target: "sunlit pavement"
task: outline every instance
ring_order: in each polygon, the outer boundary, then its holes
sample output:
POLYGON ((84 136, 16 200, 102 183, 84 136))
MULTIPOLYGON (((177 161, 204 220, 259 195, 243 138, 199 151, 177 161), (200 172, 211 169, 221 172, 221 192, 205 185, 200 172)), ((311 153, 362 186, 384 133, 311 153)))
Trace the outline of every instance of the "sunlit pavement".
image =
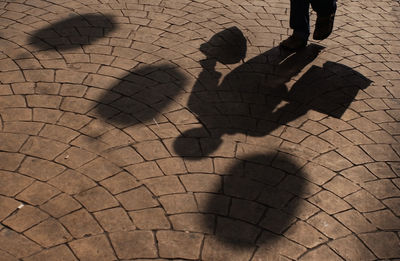
POLYGON ((289 1, 201 0, 2 0, 0 7, 0 260, 64 260, 199 260, 222 261, 318 260, 400 260, 400 21, 400 2, 392 0, 339 1, 334 33, 322 42, 310 41, 309 46, 294 54, 281 50, 277 45, 289 35, 289 1))

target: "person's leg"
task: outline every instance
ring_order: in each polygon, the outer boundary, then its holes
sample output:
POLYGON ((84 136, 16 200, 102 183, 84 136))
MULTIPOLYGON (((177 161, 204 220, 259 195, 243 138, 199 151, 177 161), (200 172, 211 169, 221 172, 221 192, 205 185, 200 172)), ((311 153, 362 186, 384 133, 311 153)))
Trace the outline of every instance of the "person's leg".
POLYGON ((328 37, 331 33, 333 29, 334 18, 337 6, 336 5, 336 0, 310 0, 313 9, 317 14, 317 19, 313 36, 313 39, 318 40, 322 40, 328 37))
POLYGON ((295 51, 302 48, 306 46, 310 32, 309 19, 309 0, 290 0, 290 26, 293 30, 293 34, 287 39, 281 42, 280 46, 286 49, 290 50, 295 51))
POLYGON ((309 16, 309 4, 310 6, 309 0, 290 0, 290 26, 293 30, 293 33, 302 36, 307 39, 310 33, 309 16))

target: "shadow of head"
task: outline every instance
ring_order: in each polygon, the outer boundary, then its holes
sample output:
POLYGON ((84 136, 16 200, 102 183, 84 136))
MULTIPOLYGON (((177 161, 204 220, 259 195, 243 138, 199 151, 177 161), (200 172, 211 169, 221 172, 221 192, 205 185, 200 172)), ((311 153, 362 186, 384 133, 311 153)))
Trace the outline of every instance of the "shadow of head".
POLYGON ((251 156, 230 168, 224 175, 219 190, 214 193, 200 193, 196 195, 199 205, 200 211, 204 213, 203 226, 214 233, 217 239, 224 242, 235 246, 248 245, 261 245, 267 243, 274 238, 270 232, 280 234, 287 229, 294 222, 299 211, 299 202, 301 197, 309 196, 305 187, 306 181, 301 176, 298 165, 282 154, 268 154, 251 156))
POLYGON ((112 16, 100 14, 87 14, 83 15, 75 15, 44 28, 37 31, 30 37, 33 44, 39 47, 47 46, 62 51, 76 48, 80 45, 85 45, 93 42, 98 39, 106 36, 110 32, 115 29, 115 22, 112 16))
POLYGON ((164 64, 156 66, 150 65, 146 65, 133 70, 119 81, 116 85, 107 90, 98 89, 93 87, 93 89, 103 93, 98 100, 99 104, 95 109, 95 114, 111 123, 127 126, 133 125, 139 122, 145 123, 150 121, 156 123, 153 121, 166 121, 162 113, 166 113, 165 108, 170 105, 172 106, 171 111, 182 107, 172 100, 183 88, 187 81, 186 77, 180 69, 173 65, 164 64))
POLYGON ((210 59, 214 59, 219 62, 223 64, 234 64, 239 62, 245 58, 247 49, 247 43, 246 39, 241 31, 236 27, 230 27, 212 36, 208 42, 201 45, 199 50, 206 55, 210 59))

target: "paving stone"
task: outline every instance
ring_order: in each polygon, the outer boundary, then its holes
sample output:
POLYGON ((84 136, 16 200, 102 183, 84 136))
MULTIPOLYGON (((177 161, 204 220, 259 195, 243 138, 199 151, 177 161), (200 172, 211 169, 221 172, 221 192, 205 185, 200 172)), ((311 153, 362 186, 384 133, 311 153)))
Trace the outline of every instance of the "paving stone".
POLYGON ((0 231, 0 244, 3 250, 18 258, 29 256, 41 250, 40 246, 34 242, 28 239, 24 236, 9 229, 5 228, 0 231))
POLYGON ((134 145, 134 147, 141 156, 146 160, 152 160, 169 157, 170 155, 161 142, 157 141, 148 141, 146 142, 142 142, 134 145))
POLYGON ((52 123, 52 124, 56 123, 59 118, 61 117, 62 113, 61 111, 55 109, 39 108, 34 108, 33 111, 33 120, 35 121, 48 123, 52 123))
POLYGON ((82 209, 77 211, 60 218, 60 222, 65 226, 74 238, 81 238, 99 234, 103 232, 102 228, 99 225, 96 221, 85 209, 82 209))
POLYGON ((375 197, 366 191, 365 190, 361 190, 357 192, 346 197, 345 200, 350 204, 356 209, 361 212, 368 212, 381 209, 384 208, 383 204, 378 201, 375 197))
POLYGON ((323 186, 323 188, 327 189, 334 193, 335 194, 340 197, 344 197, 360 189, 360 187, 356 185, 352 182, 340 176, 337 176, 323 186))
POLYGON ((315 162, 334 171, 338 171, 351 167, 352 165, 348 160, 338 154, 337 152, 332 151, 322 155, 315 159, 315 162))
POLYGON ((307 222, 308 223, 316 228, 329 238, 335 239, 338 238, 342 237, 351 233, 351 232, 342 225, 340 223, 330 216, 323 212, 321 212, 309 219, 307 222))
POLYGON ((322 260, 327 260, 338 261, 343 260, 337 254, 328 247, 325 245, 322 246, 317 248, 307 253, 298 260, 303 261, 322 260))
POLYGON ((264 231, 259 240, 261 242, 266 242, 266 244, 262 245, 262 248, 272 250, 276 253, 278 253, 284 256, 286 256, 292 259, 298 259, 307 249, 304 247, 294 242, 289 240, 285 237, 276 235, 266 231, 264 231))
POLYGON ((132 223, 125 211, 121 208, 111 208, 113 209, 109 209, 94 213, 94 214, 96 218, 104 229, 109 232, 134 230, 136 228, 135 227, 132 223))
POLYGON ((81 128, 88 123, 91 119, 88 117, 87 116, 74 113, 70 112, 65 112, 61 117, 58 122, 58 124, 68 127, 72 129, 77 130, 81 128))
POLYGON ((128 191, 120 194, 116 196, 118 200, 126 210, 137 210, 154 207, 158 206, 159 204, 154 198, 152 194, 150 193, 148 189, 143 186, 128 191))
POLYGON ((78 209, 82 207, 81 206, 78 202, 68 195, 64 193, 61 194, 57 196, 58 197, 53 198, 44 204, 40 206, 40 208, 56 218, 58 218, 62 216, 78 209))
POLYGON ((203 158, 201 159, 197 159, 194 161, 189 159, 185 159, 185 165, 188 172, 193 173, 200 173, 198 172, 205 173, 212 173, 213 171, 213 163, 211 158, 203 158))
POLYGON ((70 242, 69 245, 79 260, 105 260, 115 260, 116 258, 113 253, 113 251, 105 235, 98 235, 84 238, 70 242))
POLYGON ((368 144, 373 143, 368 137, 359 131, 357 130, 349 130, 341 132, 342 135, 356 145, 364 144, 368 144))
POLYGON ((363 164, 374 161, 371 158, 357 146, 349 146, 347 147, 338 149, 337 152, 339 153, 347 159, 351 161, 354 164, 358 164, 356 165, 363 164))
POLYGON ((303 199, 299 198, 295 198, 290 201, 290 203, 285 207, 284 211, 303 220, 307 220, 310 217, 317 213, 320 209, 314 205, 303 199))
POLYGON ((68 194, 72 195, 77 194, 88 189, 96 186, 96 183, 95 183, 90 179, 83 175, 75 171, 71 170, 67 170, 58 176, 48 181, 48 183, 62 191, 68 194))
MULTIPOLYGON (((23 206, 23 207, 3 221, 2 223, 13 229, 14 231, 18 232, 22 232, 35 225, 47 218, 48 218, 48 215, 42 211, 41 211, 37 208, 27 205, 23 206)), ((17 208, 22 203, 14 202, 19 204, 12 210, 14 210, 18 209, 17 208)))
POLYGON ((42 261, 40 260, 56 261, 61 259, 67 261, 75 261, 77 260, 70 249, 66 246, 65 245, 61 245, 49 249, 43 250, 43 251, 39 253, 24 259, 24 260, 29 261, 42 261))
POLYGON ((341 256, 347 260, 374 260, 375 258, 373 254, 362 244, 360 240, 359 240, 353 235, 351 235, 344 238, 337 239, 327 244, 336 252, 341 256))
POLYGON ((72 239, 71 235, 70 235, 60 223, 54 219, 51 218, 46 220, 25 232, 24 234, 28 237, 34 241, 47 248, 66 242, 72 239))
POLYGON ((21 121, 32 121, 32 109, 26 108, 5 108, 0 111, 0 115, 1 114, 3 120, 6 122, 8 121, 12 122, 21 121))
POLYGON ((224 215, 227 215, 228 213, 229 206, 230 202, 230 198, 226 196, 218 194, 206 193, 194 193, 199 210, 200 211, 204 213, 212 213, 224 215))
POLYGON ((365 214, 366 218, 370 220, 372 224, 379 228, 379 229, 386 230, 398 230, 400 226, 400 218, 396 217, 391 211, 387 210, 383 210, 374 212, 366 213, 365 214))
POLYGON ((96 157, 96 155, 86 150, 79 148, 75 147, 71 147, 54 160, 57 162, 63 164, 73 169, 76 169, 86 163, 92 160, 96 157))
POLYGON ((234 261, 242 261, 250 259, 254 251, 254 247, 246 245, 242 246, 241 245, 235 246, 232 245, 223 241, 218 240, 218 238, 210 236, 206 236, 204 240, 204 245, 202 251, 201 256, 203 260, 209 260, 222 261, 228 259, 234 261))
POLYGON ((125 169, 135 177, 139 180, 156 177, 163 176, 163 174, 156 163, 153 161, 149 161, 151 162, 147 162, 135 164, 127 167, 125 169))
POLYGON ((0 149, 3 151, 13 152, 17 152, 25 142, 27 140, 28 136, 23 134, 4 133, 0 133, 0 149))
POLYGON ((373 181, 363 184, 363 188, 375 196, 379 199, 389 198, 394 197, 399 197, 400 195, 400 190, 393 185, 390 180, 386 179, 383 179, 379 180, 373 181))
POLYGON ((39 159, 40 158, 27 157, 24 161, 19 169, 19 172, 23 174, 27 175, 31 177, 42 181, 46 181, 56 176, 65 170, 65 167, 63 166, 50 161, 39 159))
POLYGON ((176 231, 158 231, 156 235, 158 243, 159 251, 161 257, 170 258, 198 259, 200 255, 200 249, 203 239, 203 235, 194 233, 188 233, 176 231))
POLYGON ((374 232, 376 233, 371 233, 360 235, 361 240, 375 253, 378 258, 399 258, 400 251, 398 247, 399 243, 398 237, 396 237, 395 233, 389 232, 374 232))
POLYGON ((34 180, 28 177, 16 173, 5 171, 1 171, 0 169, 0 193, 1 195, 10 196, 14 196, 33 183, 34 180))
POLYGON ((136 179, 126 172, 122 172, 114 176, 104 180, 99 183, 113 194, 117 194, 137 187, 141 185, 141 183, 136 180, 136 179))
POLYGON ((0 169, 11 171, 15 171, 20 165, 20 164, 24 158, 24 155, 15 153, 1 152, 0 153, 0 169))
POLYGON ((160 197, 159 200, 163 207, 167 213, 168 214, 175 214, 189 212, 197 212, 197 206, 194 198, 193 193, 189 193, 185 194, 179 194, 165 195, 160 197))
POLYGON ((60 126, 54 125, 49 125, 47 124, 40 132, 40 136, 59 141, 65 143, 67 143, 79 135, 79 133, 68 128, 60 126))
POLYGON ((147 179, 142 182, 149 188, 151 192, 157 196, 175 193, 181 193, 186 192, 184 188, 177 177, 175 176, 164 176, 166 177, 162 177, 147 179))
POLYGON ((146 126, 142 124, 136 124, 134 125, 124 129, 124 131, 132 137, 135 141, 139 142, 151 140, 156 140, 158 137, 146 126))
POLYGON ((153 233, 149 231, 127 231, 123 232, 115 232, 110 234, 110 238, 118 257, 122 259, 126 259, 133 258, 131 259, 140 258, 155 258, 158 256, 153 233))
POLYGON ((222 182, 221 178, 217 175, 207 174, 191 174, 187 175, 183 175, 179 177, 187 191, 196 192, 216 192, 220 191, 222 185, 221 181, 222 182))
POLYGON ((21 204, 21 203, 11 198, 3 196, 0 196, 0 220, 2 220, 4 219, 14 212, 21 204))
POLYGON ((332 193, 328 191, 322 191, 320 192, 309 199, 310 202, 316 205, 322 209, 329 214, 333 214, 346 210, 350 208, 350 205, 343 200, 332 193))
POLYGON ((374 160, 379 161, 399 161, 400 159, 399 157, 393 150, 389 145, 383 144, 371 144, 367 145, 361 145, 362 149, 366 151, 374 160))
POLYGON ((325 183, 329 180, 336 175, 336 173, 324 167, 311 162, 307 163, 302 169, 301 174, 304 178, 318 185, 321 185, 325 183))
POLYGON ((104 157, 114 163, 120 167, 138 163, 143 162, 143 158, 133 149, 129 147, 125 147, 121 148, 118 148, 114 150, 108 151, 104 153, 103 154, 104 157))
POLYGON ((382 202, 387 206, 398 216, 400 212, 400 199, 398 198, 389 198, 391 199, 387 199, 382 202))
POLYGON ((285 232, 285 236, 293 240, 298 243, 307 247, 310 248, 314 247, 327 241, 328 240, 326 237, 311 226, 305 222, 299 221, 293 225, 285 232))
POLYGON ((33 156, 49 160, 53 160, 55 158, 69 147, 68 145, 60 142, 44 138, 38 137, 30 137, 21 149, 20 151, 23 153, 33 156))
POLYGON ((113 175, 121 171, 122 170, 115 165, 104 159, 104 158, 99 157, 94 160, 80 167, 78 170, 80 172, 87 176, 96 181, 100 181, 113 175))
POLYGON ((186 173, 187 171, 185 167, 185 165, 182 159, 177 157, 175 157, 171 158, 161 159, 156 161, 158 165, 161 169, 164 174, 167 175, 173 175, 186 173))
POLYGON ((33 205, 40 205, 42 204, 51 198, 60 193, 61 192, 57 189, 45 183, 37 181, 36 181, 20 193, 18 194, 16 198, 23 201, 33 205))
POLYGON ((356 166, 351 168, 350 168, 339 173, 343 176, 352 181, 356 183, 361 184, 368 181, 374 180, 377 178, 369 172, 368 169, 363 166, 356 166))
POLYGON ((118 202, 117 201, 108 191, 101 187, 95 187, 88 190, 81 192, 74 197, 79 201, 91 212, 105 209, 118 206, 118 202))
POLYGON ((5 123, 4 124, 3 131, 5 132, 14 133, 18 133, 32 135, 37 135, 44 124, 43 123, 33 122, 7 122, 5 123))
POLYGON ((301 142, 301 145, 305 146, 319 153, 324 153, 334 149, 334 146, 333 146, 327 142, 315 136, 309 136, 301 142))

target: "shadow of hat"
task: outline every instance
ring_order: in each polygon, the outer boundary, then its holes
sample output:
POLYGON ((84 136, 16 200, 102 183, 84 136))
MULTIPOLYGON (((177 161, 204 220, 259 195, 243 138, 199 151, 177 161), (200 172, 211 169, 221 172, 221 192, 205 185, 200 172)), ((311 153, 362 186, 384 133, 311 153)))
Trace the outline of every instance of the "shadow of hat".
POLYGON ((221 63, 226 64, 234 64, 239 62, 246 57, 247 45, 246 46, 247 41, 242 32, 236 27, 230 27, 212 36, 208 42, 201 45, 199 50, 204 53, 208 58, 213 58, 221 63))

